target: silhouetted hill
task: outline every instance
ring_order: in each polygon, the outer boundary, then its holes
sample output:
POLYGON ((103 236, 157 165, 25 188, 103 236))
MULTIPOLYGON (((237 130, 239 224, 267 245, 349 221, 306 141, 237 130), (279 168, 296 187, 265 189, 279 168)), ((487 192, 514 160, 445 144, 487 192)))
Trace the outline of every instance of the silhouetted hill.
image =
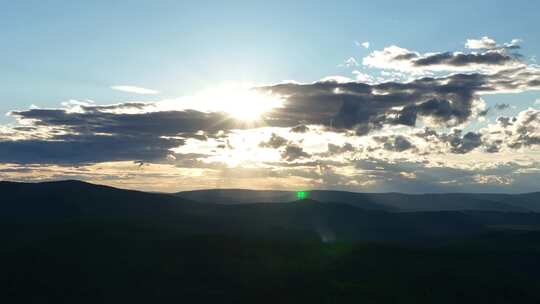
MULTIPOLYGON (((126 190, 74 181, 41 183, 19 183, 1 182, 0 188, 3 198, 0 204, 0 216, 22 222, 43 221, 76 218, 95 218, 109 220, 139 220, 165 227, 167 231, 174 231, 183 235, 202 233, 224 233, 230 235, 253 236, 275 238, 297 238, 320 239, 325 241, 344 240, 407 241, 457 237, 476 234, 492 229, 516 229, 533 230, 540 226, 540 214, 532 213, 489 211, 445 211, 391 212, 375 209, 381 200, 385 204, 399 194, 376 195, 378 196, 331 191, 312 191, 308 199, 286 203, 214 204, 209 202, 199 203, 178 196, 126 190), (334 203, 322 203, 313 198, 336 199, 334 203), (341 203, 352 195, 358 200, 352 203, 341 203), (366 197, 372 200, 363 205, 359 200, 366 197), (359 208, 366 205, 372 208, 359 208)), ((264 193, 267 199, 282 192, 264 193)), ((234 195, 243 194, 243 190, 233 190, 234 195)), ((203 191, 190 193, 213 193, 203 191)), ((262 192, 250 191, 256 194, 262 192)))
MULTIPOLYGON (((361 193, 342 191, 314 190, 308 192, 309 198, 322 202, 345 203, 360 207, 364 209, 395 211, 415 211, 470 210, 517 212, 540 212, 540 192, 514 195, 506 194, 469 194, 465 193, 421 194, 381 193, 361 193)), ((225 204, 246 204, 256 202, 281 203, 296 200, 295 192, 287 191, 227 189, 211 189, 207 190, 186 191, 177 193, 178 196, 195 201, 225 204)))
POLYGON ((119 189, 102 185, 98 185, 72 180, 65 181, 33 183, 0 182, 0 191, 2 198, 0 205, 0 215, 43 216, 87 216, 91 215, 102 216, 143 216, 164 214, 178 212, 191 203, 187 200, 166 195, 119 189))
MULTIPOLYGON (((506 212, 485 210, 396 212, 360 208, 357 204, 319 202, 313 198, 277 203, 216 204, 196 202, 173 195, 132 191, 74 181, 35 184, 0 182, 0 270, 0 302, 5 303, 169 303, 173 302, 206 303, 518 303, 538 303, 540 280, 540 230, 540 214, 531 212, 506 212)), ((318 197, 346 199, 349 193, 321 192, 318 197)), ((520 202, 534 202, 535 194, 515 199, 520 202)), ((495 201, 488 194, 486 200, 495 201)))

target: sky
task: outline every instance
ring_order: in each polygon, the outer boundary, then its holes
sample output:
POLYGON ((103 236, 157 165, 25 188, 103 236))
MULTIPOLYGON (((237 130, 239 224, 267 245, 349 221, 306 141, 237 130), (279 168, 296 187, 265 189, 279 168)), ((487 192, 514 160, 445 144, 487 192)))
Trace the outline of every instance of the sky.
POLYGON ((0 113, 0 164, 0 180, 32 181, 78 179, 132 189, 170 192, 200 188, 309 189, 334 189, 365 192, 538 192, 537 180, 540 176, 540 70, 535 57, 540 54, 540 41, 536 28, 540 4, 533 1, 332 1, 229 1, 225 4, 217 1, 0 1, 0 113))

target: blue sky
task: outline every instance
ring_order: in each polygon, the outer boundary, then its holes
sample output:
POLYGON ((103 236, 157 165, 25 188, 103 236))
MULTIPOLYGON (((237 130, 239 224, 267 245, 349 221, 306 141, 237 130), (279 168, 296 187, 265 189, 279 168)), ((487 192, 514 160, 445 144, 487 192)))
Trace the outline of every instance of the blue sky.
POLYGON ((537 32, 537 19, 540 3, 533 1, 413 1, 271 1, 228 1, 226 6, 216 1, 2 1, 0 12, 0 65, 1 99, 0 112, 36 105, 53 106, 70 99, 89 99, 101 102, 116 102, 131 98, 143 98, 109 90, 110 85, 129 83, 162 91, 162 98, 189 94, 205 88, 211 83, 242 81, 269 83, 283 80, 314 81, 325 76, 345 73, 337 65, 350 56, 363 57, 368 51, 355 46, 353 41, 370 41, 372 48, 378 49, 392 44, 423 52, 462 49, 465 38, 487 36, 503 41, 519 38, 524 39, 524 54, 540 54, 540 39, 537 32))
POLYGON ((540 81, 538 19, 539 1, 179 1, 6 1, 0 0, 0 114, 0 131, 0 179, 32 181, 64 179, 79 179, 122 187, 156 191, 174 191, 197 188, 340 189, 360 191, 447 192, 517 192, 536 191, 540 165, 540 81))

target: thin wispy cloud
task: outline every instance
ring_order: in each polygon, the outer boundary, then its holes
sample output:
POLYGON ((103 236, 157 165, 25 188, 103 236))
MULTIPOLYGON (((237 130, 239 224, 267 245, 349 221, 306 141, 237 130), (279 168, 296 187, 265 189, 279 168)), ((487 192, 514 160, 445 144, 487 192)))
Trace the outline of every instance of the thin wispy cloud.
POLYGON ((340 67, 356 67, 360 65, 354 57, 349 57, 351 58, 346 59, 342 64, 338 65, 340 67))
POLYGON ((118 91, 143 95, 155 95, 160 93, 159 91, 142 87, 130 85, 114 85, 116 86, 111 86, 111 89, 118 91))
POLYGON ((365 49, 369 49, 370 47, 370 42, 368 41, 363 42, 355 41, 355 43, 357 46, 365 48, 365 49))

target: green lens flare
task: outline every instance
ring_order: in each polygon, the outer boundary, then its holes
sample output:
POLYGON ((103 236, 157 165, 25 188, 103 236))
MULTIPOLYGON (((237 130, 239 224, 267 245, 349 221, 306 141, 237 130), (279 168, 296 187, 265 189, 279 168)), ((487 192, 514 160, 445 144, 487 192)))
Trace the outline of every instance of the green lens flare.
POLYGON ((307 198, 307 193, 304 191, 297 191, 296 193, 296 197, 299 199, 303 199, 307 198))

